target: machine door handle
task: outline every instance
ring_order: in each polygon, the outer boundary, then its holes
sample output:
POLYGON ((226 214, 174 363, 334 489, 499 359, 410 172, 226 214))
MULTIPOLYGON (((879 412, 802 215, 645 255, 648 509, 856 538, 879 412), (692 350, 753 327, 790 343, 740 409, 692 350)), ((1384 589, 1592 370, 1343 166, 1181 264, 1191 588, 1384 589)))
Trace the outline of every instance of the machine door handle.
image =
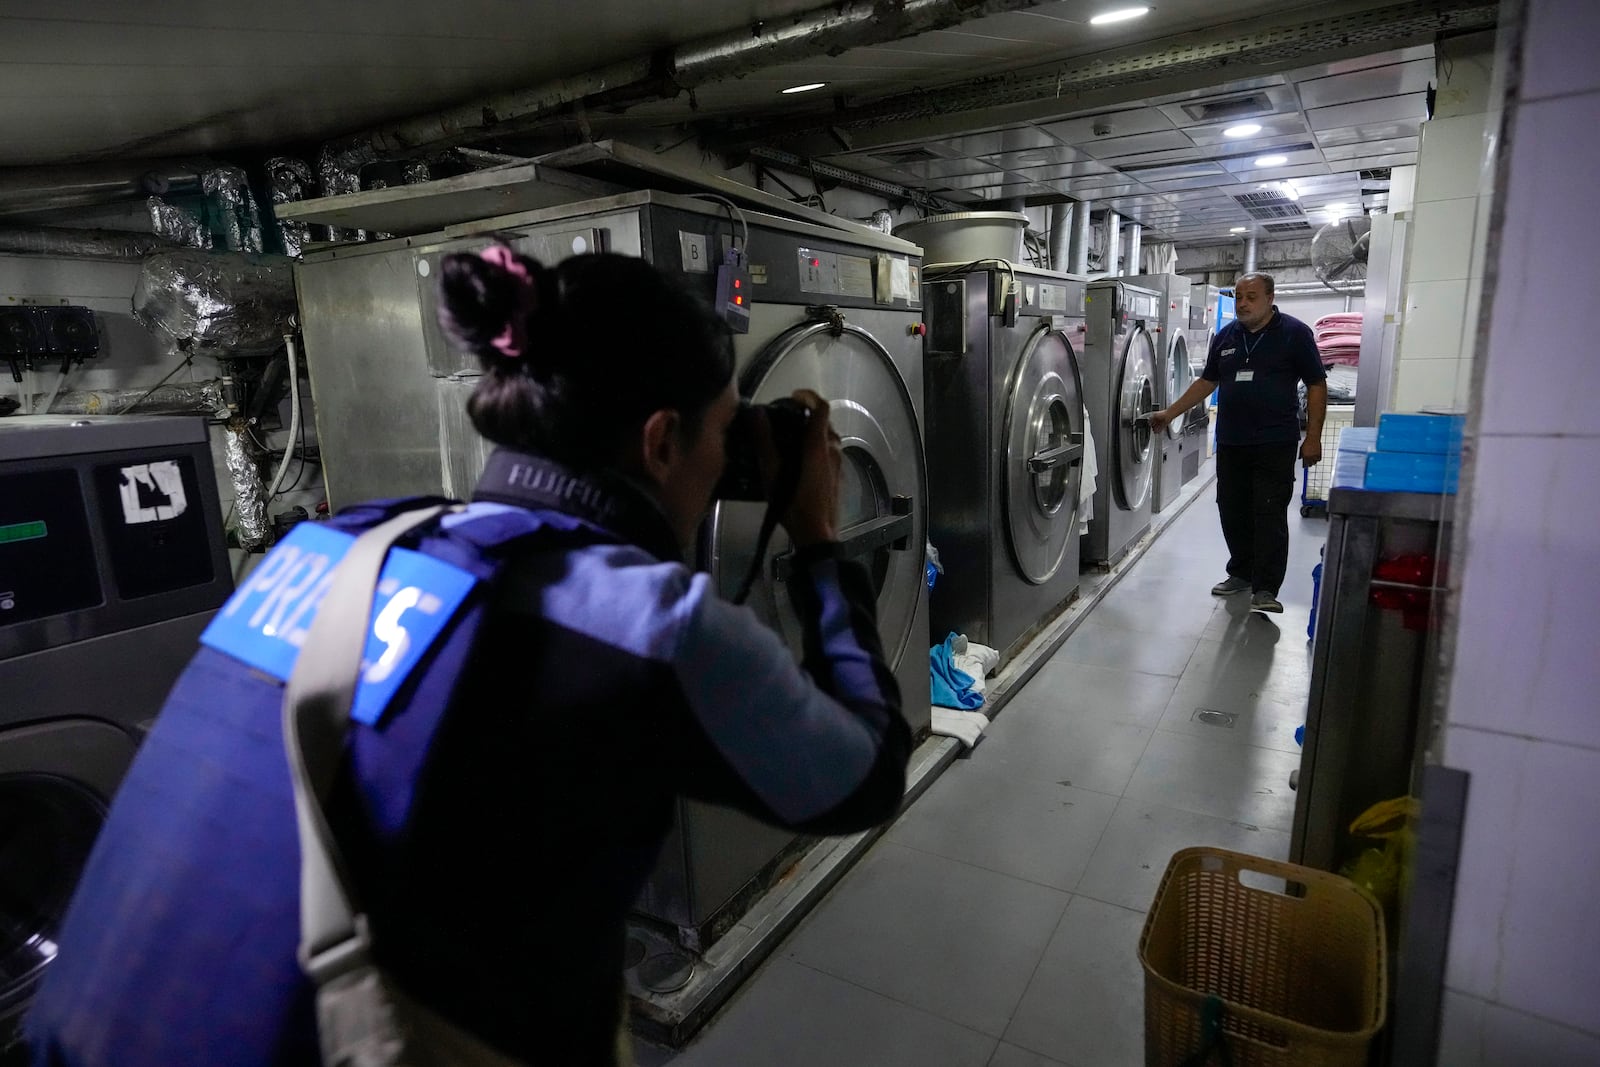
MULTIPOLYGON (((913 525, 912 498, 896 496, 891 501, 892 512, 857 524, 846 531, 838 543, 837 557, 843 559, 857 559, 885 546, 897 551, 908 549, 913 525)), ((793 552, 783 552, 772 559, 772 577, 778 581, 787 581, 794 573, 793 552)))
POLYGON ((1040 474, 1060 465, 1075 465, 1082 462, 1084 450, 1082 434, 1073 433, 1066 443, 1038 452, 1027 461, 1031 473, 1040 474))

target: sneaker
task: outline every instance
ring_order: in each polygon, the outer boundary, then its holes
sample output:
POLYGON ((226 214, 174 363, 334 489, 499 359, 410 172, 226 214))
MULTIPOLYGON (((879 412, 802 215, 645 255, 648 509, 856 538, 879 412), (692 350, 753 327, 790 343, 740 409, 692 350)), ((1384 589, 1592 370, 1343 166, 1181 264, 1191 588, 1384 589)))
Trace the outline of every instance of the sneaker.
POLYGON ((1230 576, 1223 581, 1213 586, 1211 590, 1212 594, 1218 596, 1228 596, 1247 591, 1251 588, 1250 582, 1244 579, 1230 576))
POLYGON ((1284 609, 1282 605, 1275 596, 1264 591, 1257 591, 1253 593, 1251 604, 1251 610, 1256 611, 1275 613, 1282 613, 1284 609))

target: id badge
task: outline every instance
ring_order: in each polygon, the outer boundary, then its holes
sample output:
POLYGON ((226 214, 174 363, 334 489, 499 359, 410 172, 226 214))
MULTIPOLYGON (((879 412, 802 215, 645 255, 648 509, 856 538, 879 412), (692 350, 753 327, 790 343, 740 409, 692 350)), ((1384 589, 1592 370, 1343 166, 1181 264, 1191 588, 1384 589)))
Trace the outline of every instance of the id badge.
POLYGON ((1239 370, 1236 374, 1235 381, 1239 383, 1249 382, 1253 381, 1254 374, 1253 370, 1239 370))

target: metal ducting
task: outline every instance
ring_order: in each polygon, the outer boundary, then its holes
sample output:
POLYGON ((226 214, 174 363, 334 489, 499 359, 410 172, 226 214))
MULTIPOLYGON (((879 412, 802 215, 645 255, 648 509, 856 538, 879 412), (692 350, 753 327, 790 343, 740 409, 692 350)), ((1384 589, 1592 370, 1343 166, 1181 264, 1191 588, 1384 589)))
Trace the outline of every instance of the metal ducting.
POLYGON ((1129 275, 1137 275, 1145 273, 1142 268, 1141 260, 1142 248, 1142 225, 1137 222, 1130 222, 1127 228, 1127 251, 1125 261, 1125 267, 1122 273, 1129 275))
POLYGON ((1068 269, 1069 253, 1074 217, 1074 205, 1067 203, 1051 205, 1049 209, 1049 234, 1048 263, 1049 269, 1056 271, 1064 271, 1068 269))
POLYGON ((582 102, 614 109, 659 99, 709 82, 734 78, 779 65, 916 35, 993 15, 1038 6, 1042 0, 902 0, 893 4, 876 0, 845 0, 804 14, 715 34, 653 56, 647 56, 379 127, 335 144, 335 153, 366 150, 389 155, 414 154, 418 149, 447 147, 490 136, 516 133, 582 102))
POLYGON ((1106 275, 1115 276, 1120 275, 1120 243, 1121 217, 1115 210, 1108 210, 1105 214, 1103 222, 1104 238, 1104 251, 1101 269, 1106 275))
POLYGON ((148 254, 173 248, 172 243, 157 235, 117 231, 61 228, 24 228, 0 227, 0 253, 110 259, 138 261, 148 254))
POLYGON ((136 162, 129 163, 52 167, 0 168, 0 216, 13 216, 92 206, 156 196, 200 192, 201 170, 194 165, 166 162, 136 162))
POLYGON ((1091 224, 1092 200, 1081 200, 1074 206, 1067 272, 1078 275, 1087 275, 1090 249, 1092 244, 1092 228, 1091 224))

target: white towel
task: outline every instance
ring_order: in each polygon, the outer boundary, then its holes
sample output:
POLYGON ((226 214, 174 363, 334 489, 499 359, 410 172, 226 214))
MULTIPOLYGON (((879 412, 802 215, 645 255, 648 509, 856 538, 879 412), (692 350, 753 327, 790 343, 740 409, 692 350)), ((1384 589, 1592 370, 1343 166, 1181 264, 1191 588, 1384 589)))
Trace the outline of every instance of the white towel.
POLYGON ((988 725, 988 719, 979 711, 964 711, 936 706, 932 706, 932 732, 939 735, 954 737, 961 741, 965 748, 970 749, 974 746, 988 725))
POLYGON ((957 644, 965 643, 965 650, 952 655, 952 665, 974 678, 971 691, 981 694, 986 691, 986 678, 997 666, 999 658, 998 650, 982 645, 965 641, 964 634, 957 644))

